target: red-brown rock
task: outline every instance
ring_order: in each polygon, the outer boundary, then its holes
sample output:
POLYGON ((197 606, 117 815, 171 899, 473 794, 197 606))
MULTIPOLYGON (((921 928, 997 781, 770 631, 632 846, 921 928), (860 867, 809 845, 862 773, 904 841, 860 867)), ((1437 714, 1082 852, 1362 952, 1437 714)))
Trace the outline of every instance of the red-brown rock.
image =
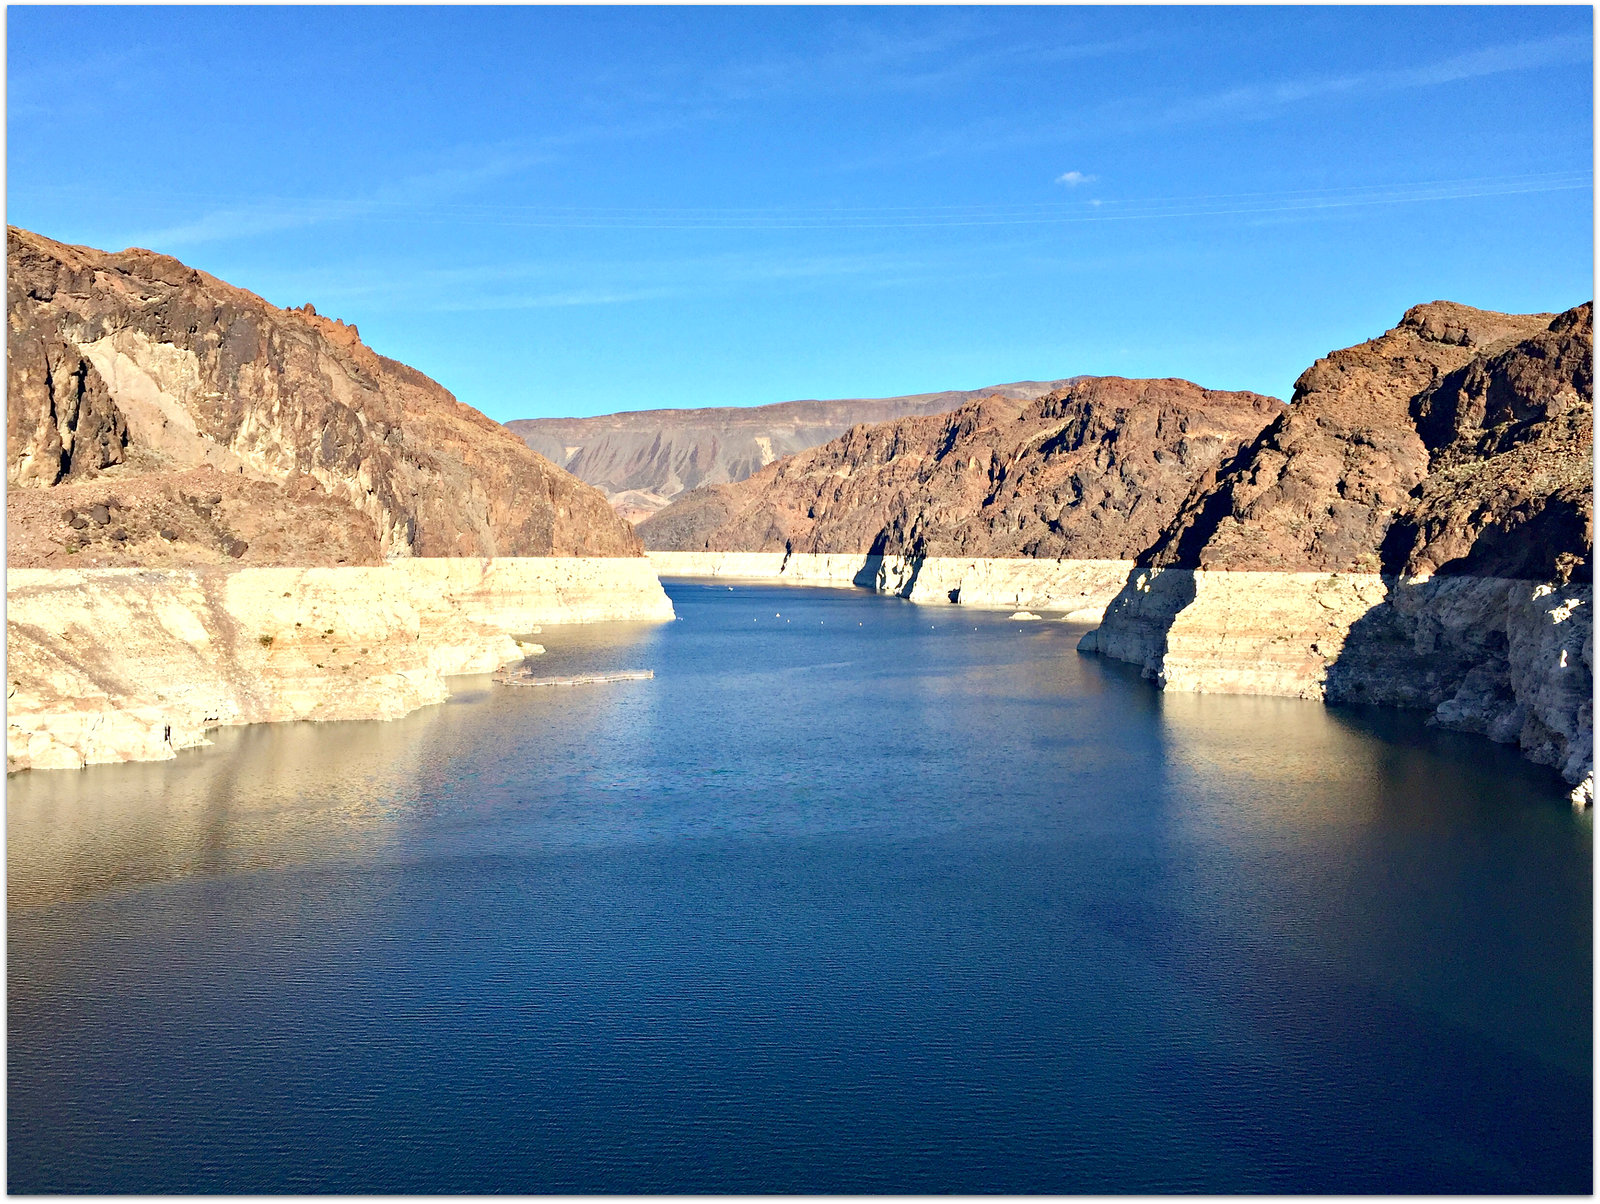
POLYGON ((327 563, 402 554, 432 556, 638 555, 642 545, 596 490, 574 479, 425 376, 362 345, 355 328, 304 309, 286 311, 166 256, 137 248, 114 254, 68 245, 8 227, 8 497, 12 565, 29 563, 66 532, 59 503, 38 510, 18 494, 82 483, 86 501, 103 504, 115 491, 150 499, 150 522, 133 521, 102 563, 138 563, 162 543, 162 563, 212 563, 219 554, 247 563, 327 563), (183 519, 188 475, 208 466, 219 476, 218 493, 252 511, 230 517, 228 534, 183 519), (180 533, 177 541, 159 540, 161 525, 180 533))
POLYGON ((1209 391, 1183 380, 1136 380, 1089 377, 1032 402, 993 396, 944 414, 855 427, 842 437, 769 466, 744 482, 694 491, 640 525, 639 532, 651 549, 907 554, 935 556, 1130 558, 1145 549, 1175 513, 1197 478, 1251 439, 1283 409, 1281 402, 1257 394, 1209 391))

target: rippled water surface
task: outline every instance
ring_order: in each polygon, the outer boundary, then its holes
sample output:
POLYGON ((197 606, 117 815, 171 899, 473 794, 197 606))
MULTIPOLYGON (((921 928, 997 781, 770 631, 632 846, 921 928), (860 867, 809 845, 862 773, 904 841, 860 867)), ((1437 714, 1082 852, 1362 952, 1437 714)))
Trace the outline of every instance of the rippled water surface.
POLYGON ((1338 711, 1293 701, 1158 694, 1129 668, 1075 653, 1079 629, 841 591, 672 583, 678 623, 547 630, 541 672, 650 667, 655 680, 556 690, 509 689, 465 678, 451 701, 396 722, 237 728, 169 763, 13 776, 8 793, 8 1172, 11 1191, 1058 1191, 1590 1191, 1591 1175, 1591 822, 1570 812, 1554 777, 1494 745, 1426 730, 1415 717, 1338 711))

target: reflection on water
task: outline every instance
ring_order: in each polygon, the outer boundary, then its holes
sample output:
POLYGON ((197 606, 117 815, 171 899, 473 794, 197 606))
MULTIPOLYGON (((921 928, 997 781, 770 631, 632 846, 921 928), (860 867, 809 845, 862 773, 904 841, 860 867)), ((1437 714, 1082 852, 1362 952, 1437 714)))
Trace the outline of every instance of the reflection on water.
MULTIPOLYGON (((458 776, 460 766, 494 762, 498 743, 515 741, 503 728, 508 699, 483 676, 452 679, 453 698, 394 721, 277 724, 219 728, 211 733, 212 746, 182 751, 173 761, 92 766, 80 771, 18 774, 8 778, 8 908, 33 907, 166 880, 273 869, 321 859, 382 857, 397 833, 458 776)), ((591 627, 550 627, 561 651, 539 659, 539 672, 557 676, 573 665, 617 668, 659 633, 657 625, 617 623, 591 627)), ((616 699, 598 695, 580 700, 580 717, 615 710, 616 699)), ((591 743, 604 738, 590 729, 591 743)))
POLYGON ((566 689, 515 689, 463 678, 450 702, 395 722, 234 728, 172 762, 16 776, 8 794, 9 1185, 13 1190, 1012 1191, 1587 1191, 1590 1166, 1591 829, 1551 774, 1487 744, 1425 728, 1414 716, 1334 710, 1296 701, 1157 693, 1130 668, 1075 653, 1076 629, 844 592, 672 584, 678 623, 545 629, 540 673, 653 668, 655 680, 566 689))
POLYGON ((1184 804, 1172 810, 1173 834, 1188 843, 1192 855, 1165 878, 1162 888, 1192 914, 1246 913, 1265 942, 1286 956, 1334 963, 1430 1012, 1489 1034, 1580 1075, 1592 1073, 1592 1035, 1572 1022, 1573 1005, 1590 1006, 1590 961, 1569 956, 1591 939, 1591 817, 1562 811, 1553 775, 1507 747, 1427 726, 1423 714, 1370 708, 1335 708, 1294 700, 1164 693, 1159 700, 1174 791, 1184 804), (1527 923, 1505 924, 1506 909, 1522 912, 1527 923))

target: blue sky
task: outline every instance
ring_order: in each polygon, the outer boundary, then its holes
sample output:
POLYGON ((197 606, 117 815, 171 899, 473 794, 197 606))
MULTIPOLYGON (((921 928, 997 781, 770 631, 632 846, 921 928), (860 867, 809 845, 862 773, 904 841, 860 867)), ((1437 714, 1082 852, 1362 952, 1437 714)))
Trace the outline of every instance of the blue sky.
POLYGON ((1592 12, 1588 7, 1256 8, 12 8, 8 9, 8 221, 72 243, 154 247, 285 306, 304 302, 358 325, 369 346, 421 369, 496 419, 672 406, 758 404, 800 397, 879 396, 1084 373, 1187 377, 1205 385, 1289 395, 1295 376, 1321 353, 1381 333, 1411 304, 1442 297, 1499 310, 1560 310, 1592 297, 1592 12))

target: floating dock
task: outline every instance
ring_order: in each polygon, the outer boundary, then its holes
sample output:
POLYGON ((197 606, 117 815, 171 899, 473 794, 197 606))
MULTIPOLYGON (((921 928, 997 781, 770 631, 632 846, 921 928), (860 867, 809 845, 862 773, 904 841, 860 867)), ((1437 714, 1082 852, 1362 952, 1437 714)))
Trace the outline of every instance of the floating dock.
POLYGON ((521 672, 502 669, 493 675, 492 680, 499 684, 523 686, 571 686, 653 679, 654 674, 652 670, 634 671, 624 671, 563 677, 537 677, 521 672))

